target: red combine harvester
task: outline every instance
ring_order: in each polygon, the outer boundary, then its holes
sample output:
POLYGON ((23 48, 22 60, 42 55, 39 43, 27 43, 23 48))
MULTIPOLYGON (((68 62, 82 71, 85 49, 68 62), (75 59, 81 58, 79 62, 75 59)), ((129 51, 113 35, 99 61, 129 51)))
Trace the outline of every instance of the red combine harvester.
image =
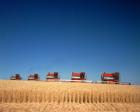
POLYGON ((46 77, 46 80, 49 81, 59 81, 60 79, 58 72, 49 73, 51 72, 49 72, 46 77))
POLYGON ((10 80, 21 80, 22 79, 20 75, 21 74, 16 74, 12 76, 11 75, 10 80))
POLYGON ((119 74, 120 76, 119 72, 109 73, 104 72, 104 73, 101 74, 101 77, 102 83, 109 84, 119 84, 120 79, 119 74))
POLYGON ((72 72, 72 76, 71 79, 74 83, 76 81, 80 82, 86 80, 86 77, 85 72, 72 72))
POLYGON ((28 80, 40 80, 40 78, 38 74, 33 74, 35 75, 30 75, 28 76, 28 80))

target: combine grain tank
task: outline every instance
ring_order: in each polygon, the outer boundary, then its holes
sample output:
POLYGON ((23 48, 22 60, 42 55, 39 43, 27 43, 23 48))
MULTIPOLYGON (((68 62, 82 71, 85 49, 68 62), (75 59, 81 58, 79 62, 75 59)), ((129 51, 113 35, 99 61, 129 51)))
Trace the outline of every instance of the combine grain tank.
POLYGON ((11 75, 10 80, 21 80, 22 79, 20 75, 21 74, 16 74, 12 76, 11 75))
POLYGON ((113 84, 111 83, 118 84, 120 79, 119 76, 120 75, 119 72, 109 73, 104 72, 104 73, 101 74, 101 77, 102 83, 110 83, 113 84))
POLYGON ((86 80, 86 77, 85 72, 72 72, 72 75, 71 80, 80 80, 78 81, 86 80))
POLYGON ((60 79, 59 74, 58 72, 53 72, 51 73, 49 72, 46 77, 46 80, 49 81, 58 81, 60 79))
POLYGON ((28 76, 28 80, 39 80, 40 78, 38 74, 33 74, 32 76, 32 74, 28 76))

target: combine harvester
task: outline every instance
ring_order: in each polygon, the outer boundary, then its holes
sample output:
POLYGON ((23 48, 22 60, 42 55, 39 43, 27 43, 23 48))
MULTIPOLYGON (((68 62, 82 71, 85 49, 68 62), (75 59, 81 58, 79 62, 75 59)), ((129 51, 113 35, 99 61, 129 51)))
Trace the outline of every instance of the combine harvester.
POLYGON ((60 80, 63 82, 77 82, 88 83, 92 83, 92 81, 88 80, 87 80, 85 72, 72 72, 71 80, 60 80))
MULTIPOLYGON (((105 72, 101 74, 101 81, 96 81, 94 82, 90 80, 87 80, 86 73, 84 72, 72 72, 71 76, 71 80, 64 80, 66 79, 61 80, 58 72, 49 72, 46 76, 46 81, 49 82, 74 82, 87 83, 102 84, 116 84, 127 85, 131 85, 131 83, 125 82, 120 82, 120 73, 118 72, 111 73, 107 73, 105 72)), ((28 76, 28 80, 33 80, 37 81, 41 79, 40 78, 38 74, 33 74, 32 76, 32 74, 28 76)), ((11 76, 10 79, 11 80, 21 80, 22 78, 21 79, 20 74, 15 74, 15 76, 11 76)))
POLYGON ((119 72, 109 73, 104 72, 104 73, 101 74, 101 77, 102 83, 113 84, 119 84, 120 79, 119 75, 120 77, 119 72))
POLYGON ((19 75, 21 74, 16 74, 12 76, 11 75, 10 80, 21 80, 23 78, 19 75))
POLYGON ((28 80, 36 80, 36 81, 40 80, 40 78, 38 74, 33 74, 32 76, 32 74, 28 76, 28 80))
POLYGON ((49 81, 59 81, 60 79, 58 72, 49 73, 51 72, 49 72, 46 77, 46 80, 49 81))
POLYGON ((96 83, 109 84, 116 84, 127 85, 131 85, 131 83, 125 82, 120 82, 120 73, 119 72, 109 73, 104 72, 104 73, 101 74, 101 81, 97 81, 96 83))

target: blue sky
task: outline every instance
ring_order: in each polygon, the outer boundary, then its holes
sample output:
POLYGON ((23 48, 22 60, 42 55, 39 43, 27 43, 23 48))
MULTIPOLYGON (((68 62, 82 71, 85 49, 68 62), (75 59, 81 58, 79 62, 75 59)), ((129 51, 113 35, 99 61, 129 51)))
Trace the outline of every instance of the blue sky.
POLYGON ((86 72, 89 80, 100 80, 100 74, 103 72, 113 72, 117 71, 121 73, 121 81, 125 82, 140 83, 140 14, 140 2, 133 0, 124 1, 126 0, 69 0, 65 1, 59 0, 34 1, 28 0, 29 1, 16 0, 12 1, 4 0, 0 2, 0 79, 8 79, 12 74, 19 73, 22 75, 23 79, 27 79, 27 76, 31 73, 39 73, 41 78, 41 79, 45 79, 46 74, 49 72, 58 71, 61 75, 62 79, 71 79, 71 72, 75 71, 78 72, 82 71, 86 72))

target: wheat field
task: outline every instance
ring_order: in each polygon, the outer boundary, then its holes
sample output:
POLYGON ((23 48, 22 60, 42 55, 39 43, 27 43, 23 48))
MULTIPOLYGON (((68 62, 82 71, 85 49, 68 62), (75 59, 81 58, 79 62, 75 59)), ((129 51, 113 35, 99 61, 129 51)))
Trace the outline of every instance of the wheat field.
POLYGON ((131 85, 117 85, 109 84, 111 85, 103 84, 80 83, 62 82, 56 82, 34 81, 18 81, 4 80, 0 80, 0 112, 127 112, 140 112, 140 86, 131 85))

